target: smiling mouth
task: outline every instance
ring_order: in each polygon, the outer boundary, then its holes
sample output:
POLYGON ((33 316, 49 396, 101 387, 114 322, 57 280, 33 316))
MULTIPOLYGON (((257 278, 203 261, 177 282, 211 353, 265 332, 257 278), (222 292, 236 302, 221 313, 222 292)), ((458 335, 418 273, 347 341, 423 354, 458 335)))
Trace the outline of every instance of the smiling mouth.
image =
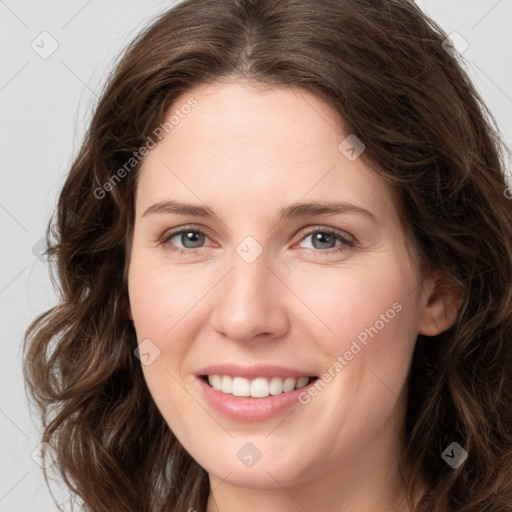
POLYGON ((263 398, 287 393, 307 386, 319 378, 315 376, 310 377, 306 376, 296 378, 266 377, 260 377, 253 379, 247 379, 243 377, 233 377, 226 375, 201 375, 200 378, 208 385, 212 388, 225 394, 237 397, 244 397, 263 398))

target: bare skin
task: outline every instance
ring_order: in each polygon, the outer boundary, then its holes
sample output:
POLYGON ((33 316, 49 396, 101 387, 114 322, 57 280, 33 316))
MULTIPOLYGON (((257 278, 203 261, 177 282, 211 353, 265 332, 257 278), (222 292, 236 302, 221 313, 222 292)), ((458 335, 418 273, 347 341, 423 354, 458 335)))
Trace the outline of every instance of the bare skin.
POLYGON ((454 322, 460 302, 455 292, 434 273, 421 277, 407 250, 405 236, 390 188, 360 158, 350 161, 338 146, 345 138, 332 107, 308 92, 287 88, 257 88, 235 82, 218 82, 186 92, 175 104, 177 108, 193 95, 198 103, 146 157, 141 170, 136 200, 136 216, 129 274, 130 305, 139 343, 148 338, 161 352, 143 371, 151 394, 172 431, 195 460, 209 473, 211 488, 207 512, 317 512, 408 511, 396 461, 402 448, 399 433, 405 410, 405 383, 418 333, 431 336, 447 329, 454 322), (332 379, 306 404, 297 403, 277 417, 261 421, 240 421, 222 415, 205 401, 198 385, 197 372, 204 365, 226 362, 249 366, 260 362, 304 369, 320 376, 330 370, 332 379), (357 211, 280 219, 280 210, 288 205, 307 202, 346 202, 368 211, 371 215, 357 211), (210 218, 166 212, 143 213, 155 203, 174 200, 211 208, 216 215, 210 218), (250 441, 263 455, 256 465, 247 468, 236 455, 250 441), (162 236, 181 227, 206 233, 192 249, 183 235, 174 235, 161 245, 162 236), (249 264, 236 250, 249 236, 256 240, 247 250, 263 252, 249 264), (376 329, 356 353, 352 343, 372 326, 376 329), (321 243, 315 242, 313 233, 325 233, 321 243), (334 363, 343 357, 342 370, 334 363))

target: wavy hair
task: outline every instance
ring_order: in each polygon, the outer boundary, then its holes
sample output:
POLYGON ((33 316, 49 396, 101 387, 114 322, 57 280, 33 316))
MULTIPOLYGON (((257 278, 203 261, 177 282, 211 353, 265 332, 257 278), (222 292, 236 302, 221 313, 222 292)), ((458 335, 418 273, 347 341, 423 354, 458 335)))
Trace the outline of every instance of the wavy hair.
POLYGON ((127 271, 134 219, 134 201, 140 162, 131 160, 152 139, 178 96, 195 86, 227 78, 279 86, 299 87, 327 101, 340 115, 345 129, 365 143, 364 161, 391 184, 420 267, 425 270, 439 269, 461 292, 463 302, 453 327, 435 337, 418 336, 407 382, 407 402, 401 463, 410 468, 406 479, 409 503, 419 512, 502 512, 512 509, 512 207, 504 169, 504 149, 495 122, 454 53, 446 45, 446 34, 410 0, 185 0, 151 21, 128 47, 109 76, 84 139, 63 186, 47 232, 47 254, 56 273, 59 303, 33 320, 25 334, 23 350, 26 389, 42 420, 42 441, 51 444, 57 457, 53 467, 85 510, 149 512, 205 510, 210 489, 207 473, 184 449, 166 423, 152 399, 133 349, 137 347, 136 333, 128 317, 127 271), (467 461, 453 470, 440 455, 451 442, 458 442, 468 453, 467 461), (427 485, 416 504, 415 495, 422 477, 427 485))

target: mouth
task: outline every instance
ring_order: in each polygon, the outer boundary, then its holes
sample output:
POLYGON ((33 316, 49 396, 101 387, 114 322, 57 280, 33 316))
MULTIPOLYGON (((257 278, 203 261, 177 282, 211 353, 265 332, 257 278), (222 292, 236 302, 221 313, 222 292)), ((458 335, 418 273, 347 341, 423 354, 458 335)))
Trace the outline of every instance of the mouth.
POLYGON ((235 376, 215 374, 208 375, 199 375, 200 379, 211 388, 224 394, 236 397, 265 398, 289 393, 306 387, 318 379, 318 376, 282 377, 258 377, 251 379, 239 376, 235 376))
POLYGON ((304 404, 301 400, 302 395, 307 394, 319 379, 314 370, 301 365, 295 367, 275 365, 271 363, 265 364, 245 365, 238 363, 225 362, 200 368, 195 375, 199 393, 207 405, 218 413, 233 420, 240 421, 266 421, 283 414, 290 408, 299 403, 304 404))
POLYGON ((268 376, 258 377, 256 372, 252 372, 251 378, 219 373, 201 373, 195 376, 200 394, 208 405, 220 414, 233 420, 245 422, 253 422, 266 421, 284 414, 290 408, 298 404, 302 394, 308 393, 311 387, 316 385, 319 377, 301 375, 295 372, 288 372, 296 375, 292 377, 272 377, 268 376))

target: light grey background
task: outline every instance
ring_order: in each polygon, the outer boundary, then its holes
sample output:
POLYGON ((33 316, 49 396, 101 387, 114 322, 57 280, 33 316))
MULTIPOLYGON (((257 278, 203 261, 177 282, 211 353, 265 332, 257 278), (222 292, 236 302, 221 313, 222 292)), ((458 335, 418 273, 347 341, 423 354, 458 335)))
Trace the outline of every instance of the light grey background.
MULTIPOLYGON (((0 0, 0 168, 1 172, 0 203, 1 252, 0 257, 0 334, 1 338, 0 381, 0 512, 45 512, 57 510, 45 485, 40 466, 30 456, 39 444, 39 430, 36 418, 30 418, 21 371, 21 349, 24 330, 35 316, 55 304, 56 300, 48 274, 47 264, 37 258, 37 248, 56 203, 57 194, 80 143, 102 84, 116 57, 149 19, 173 5, 172 1, 99 0, 45 1, 0 0), (51 50, 53 44, 59 46, 49 57, 43 53, 51 50), (51 36, 39 35, 46 30, 51 36)), ((469 45, 462 55, 472 78, 495 117, 508 147, 512 147, 512 0, 420 0, 417 4, 449 33, 458 32, 469 45)), ((61 504, 67 496, 57 482, 52 488, 61 504)))

